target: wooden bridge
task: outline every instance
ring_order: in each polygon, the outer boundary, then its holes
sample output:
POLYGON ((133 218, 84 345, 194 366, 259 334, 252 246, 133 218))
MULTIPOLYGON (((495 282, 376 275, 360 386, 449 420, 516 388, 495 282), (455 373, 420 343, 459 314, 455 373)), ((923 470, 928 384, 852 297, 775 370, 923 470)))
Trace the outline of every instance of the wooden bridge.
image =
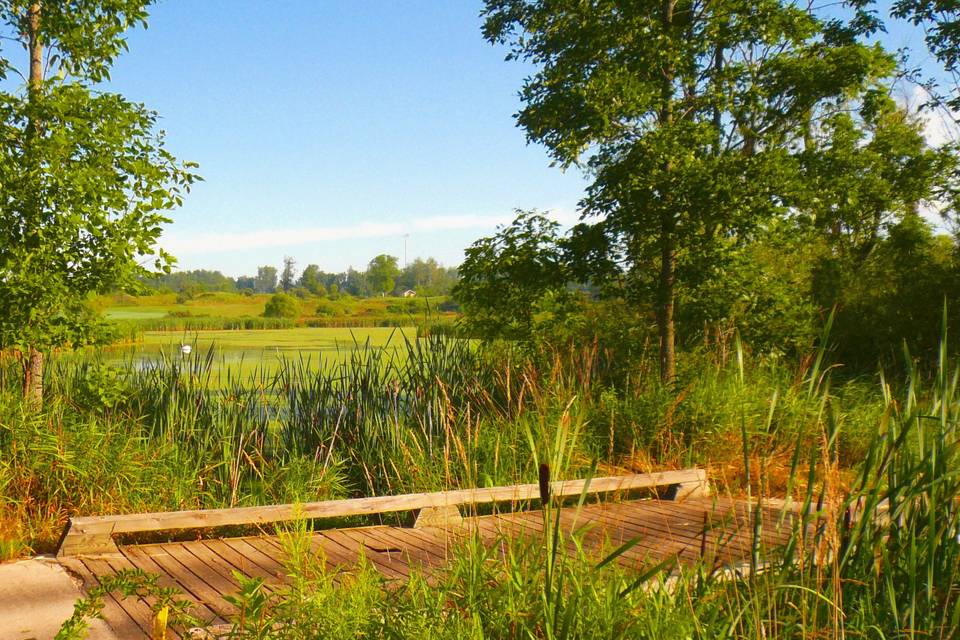
MULTIPOLYGON (((98 584, 101 578, 122 569, 137 568, 160 575, 160 585, 178 588, 193 603, 191 612, 214 627, 222 627, 237 611, 223 596, 238 591, 234 572, 262 578, 269 589, 281 585, 287 577, 285 550, 277 536, 248 536, 146 544, 118 544, 114 537, 145 532, 281 522, 304 518, 317 519, 411 511, 418 512, 414 526, 369 526, 315 530, 310 535, 311 546, 331 570, 349 570, 362 554, 387 580, 403 580, 414 570, 429 572, 445 564, 457 540, 466 535, 477 535, 488 545, 508 537, 541 536, 544 524, 542 510, 516 510, 541 498, 543 488, 537 484, 248 508, 75 518, 67 525, 58 554, 58 561, 81 578, 88 589, 98 584), (461 515, 460 509, 474 510, 482 504, 495 504, 492 515, 461 515)), ((796 515, 774 506, 757 507, 744 501, 711 497, 704 470, 687 470, 549 483, 549 492, 555 502, 588 494, 593 499, 580 507, 560 507, 559 516, 563 530, 579 532, 587 549, 600 554, 630 541, 636 541, 617 561, 637 569, 672 557, 684 563, 703 559, 719 567, 736 568, 748 563, 752 550, 754 515, 763 514, 762 550, 772 550, 788 540, 796 515), (648 497, 635 497, 643 490, 648 497)), ((151 599, 107 597, 103 617, 119 638, 149 637, 153 616, 151 599)))

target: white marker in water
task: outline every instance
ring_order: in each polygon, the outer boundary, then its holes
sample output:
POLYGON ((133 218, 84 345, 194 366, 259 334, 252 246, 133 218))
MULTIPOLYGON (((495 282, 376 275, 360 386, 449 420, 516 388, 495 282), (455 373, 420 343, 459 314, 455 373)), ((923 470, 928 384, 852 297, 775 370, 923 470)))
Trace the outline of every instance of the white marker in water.
POLYGON ((180 350, 183 355, 189 355, 192 351, 192 346, 188 344, 185 345, 181 343, 180 350))

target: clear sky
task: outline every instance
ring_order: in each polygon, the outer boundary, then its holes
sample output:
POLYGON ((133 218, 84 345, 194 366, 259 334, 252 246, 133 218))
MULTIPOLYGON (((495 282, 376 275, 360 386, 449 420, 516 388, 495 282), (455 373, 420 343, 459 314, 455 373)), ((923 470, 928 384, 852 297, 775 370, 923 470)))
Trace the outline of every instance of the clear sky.
POLYGON ((403 259, 405 233, 409 258, 433 256, 449 266, 460 263, 464 247, 512 217, 513 208, 552 210, 570 221, 585 184, 581 174, 552 168, 542 147, 527 145, 512 116, 520 106, 517 94, 528 68, 504 61, 504 51, 485 42, 480 35, 480 2, 464 0, 343 1, 298 0, 162 0, 153 8, 148 29, 129 33, 130 51, 116 62, 108 88, 159 111, 171 151, 181 158, 197 161, 205 181, 194 188, 160 243, 179 258, 180 269, 216 268, 230 275, 254 273, 259 264, 279 265, 286 254, 294 257, 300 267, 313 262, 330 271, 363 266, 376 254, 389 253, 403 259))

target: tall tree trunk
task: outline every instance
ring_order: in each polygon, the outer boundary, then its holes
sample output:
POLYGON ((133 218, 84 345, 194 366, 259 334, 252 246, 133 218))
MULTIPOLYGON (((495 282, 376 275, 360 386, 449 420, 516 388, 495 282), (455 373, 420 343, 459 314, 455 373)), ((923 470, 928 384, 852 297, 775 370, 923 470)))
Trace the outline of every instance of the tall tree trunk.
POLYGON ((32 347, 27 350, 25 355, 23 393, 24 397, 29 404, 38 408, 42 406, 43 392, 43 375, 44 357, 42 352, 32 347))
POLYGON ((667 220, 665 215, 661 228, 660 248, 661 252, 661 269, 659 278, 657 319, 659 336, 659 361, 661 381, 666 384, 672 384, 675 378, 675 331, 674 314, 675 292, 675 267, 676 255, 672 220, 667 220))
MULTIPOLYGON (((27 15, 28 43, 30 62, 30 68, 28 90, 29 101, 33 102, 37 100, 43 89, 43 46, 40 36, 41 0, 35 0, 28 8, 27 15)), ((27 403, 38 408, 42 406, 43 394, 43 373, 44 361, 43 352, 32 346, 27 349, 24 375, 23 394, 27 403)), ((27 136, 28 142, 40 132, 40 123, 33 119, 28 124, 27 136)), ((35 220, 39 224, 39 214, 35 220)))
MULTIPOLYGON (((676 219, 667 197, 662 196, 662 206, 659 243, 661 256, 661 267, 658 286, 657 319, 659 338, 659 364, 661 381, 666 384, 673 384, 675 376, 675 326, 674 322, 676 239, 676 219)), ((659 118, 661 129, 670 129, 673 119, 674 82, 676 73, 673 62, 669 61, 663 70, 663 80, 659 118)), ((667 41, 672 43, 673 37, 675 0, 662 0, 662 29, 667 36, 667 41)), ((666 174, 672 170, 672 163, 666 158, 663 169, 666 174)))
POLYGON ((27 16, 27 25, 28 29, 30 62, 29 88, 30 97, 32 98, 42 89, 43 73, 42 59, 43 55, 43 46, 40 37, 40 27, 41 5, 40 0, 36 0, 29 5, 27 16))

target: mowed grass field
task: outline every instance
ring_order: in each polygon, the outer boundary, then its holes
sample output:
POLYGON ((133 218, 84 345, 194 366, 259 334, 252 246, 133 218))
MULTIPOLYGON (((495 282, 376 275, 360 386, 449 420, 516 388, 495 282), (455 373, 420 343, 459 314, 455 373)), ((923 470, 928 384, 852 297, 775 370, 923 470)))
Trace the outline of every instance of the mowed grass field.
POLYGON ((218 330, 183 332, 145 332, 141 343, 101 349, 109 363, 142 366, 165 359, 182 358, 205 358, 212 349, 214 370, 218 372, 245 375, 257 370, 273 373, 283 360, 301 360, 316 369, 328 367, 343 361, 356 349, 387 348, 394 354, 405 355, 404 340, 416 340, 416 328, 297 328, 274 330, 218 330), (183 345, 191 345, 191 354, 185 357, 180 350, 183 345))
POLYGON ((117 320, 128 320, 161 318, 173 312, 189 312, 193 315, 225 317, 232 318, 248 316, 257 316, 262 314, 270 295, 262 294, 248 296, 232 293, 210 292, 178 303, 176 294, 158 294, 140 297, 122 296, 106 296, 99 302, 105 318, 117 320))
MULTIPOLYGON (((179 302, 176 294, 169 293, 135 297, 122 295, 104 296, 94 304, 108 320, 146 320, 163 318, 173 315, 200 317, 237 318, 262 316, 271 294, 246 295, 226 292, 207 292, 179 302)), ((341 296, 334 299, 322 297, 309 296, 298 300, 301 319, 317 316, 318 308, 322 308, 324 316, 366 318, 402 314, 422 315, 429 311, 437 315, 437 307, 448 298, 443 296, 408 298, 389 297, 359 298, 341 296)))

